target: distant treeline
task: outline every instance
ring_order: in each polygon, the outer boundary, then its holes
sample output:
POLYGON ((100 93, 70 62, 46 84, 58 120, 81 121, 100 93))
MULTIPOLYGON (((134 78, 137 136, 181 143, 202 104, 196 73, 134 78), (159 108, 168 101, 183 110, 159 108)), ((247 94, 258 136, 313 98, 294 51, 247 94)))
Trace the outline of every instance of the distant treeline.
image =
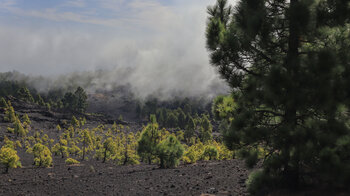
POLYGON ((58 109, 65 108, 74 111, 81 112, 85 112, 87 105, 87 95, 84 89, 80 87, 77 88, 74 93, 72 92, 65 92, 61 89, 56 90, 52 90, 45 94, 41 94, 34 88, 29 87, 23 82, 16 81, 6 80, 2 77, 0 77, 0 97, 5 97, 12 96, 18 99, 28 102, 37 104, 43 106, 47 107, 49 109, 54 108, 58 109))

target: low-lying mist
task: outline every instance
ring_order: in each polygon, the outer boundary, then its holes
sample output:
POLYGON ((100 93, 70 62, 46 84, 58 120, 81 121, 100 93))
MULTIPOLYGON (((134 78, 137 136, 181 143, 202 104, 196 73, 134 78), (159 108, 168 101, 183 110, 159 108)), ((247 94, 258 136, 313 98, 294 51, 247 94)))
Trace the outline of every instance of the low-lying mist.
POLYGON ((168 78, 163 75, 151 75, 147 74, 135 75, 137 72, 136 68, 132 68, 122 68, 114 70, 104 70, 94 71, 76 72, 68 74, 48 77, 46 76, 36 76, 23 74, 17 71, 8 72, 0 74, 0 80, 17 81, 21 83, 25 83, 28 87, 33 88, 39 92, 44 94, 52 90, 62 89, 64 91, 73 91, 79 86, 83 87, 89 94, 104 92, 114 93, 119 92, 120 87, 124 87, 124 93, 126 89, 133 97, 140 100, 144 100, 148 98, 157 98, 158 100, 165 101, 171 100, 174 98, 198 98, 206 100, 210 100, 216 95, 229 93, 229 89, 225 83, 220 79, 216 78, 211 78, 205 81, 200 81, 200 77, 191 76, 189 73, 168 78))
POLYGON ((210 98, 218 94, 227 93, 229 89, 223 80, 219 76, 209 62, 209 55, 205 47, 206 7, 214 0, 197 0, 189 2, 170 5, 163 5, 159 3, 153 3, 151 7, 141 8, 145 10, 140 16, 140 10, 134 10, 134 20, 117 19, 123 23, 110 25, 104 24, 92 24, 85 21, 69 21, 66 17, 60 20, 54 20, 50 18, 42 18, 23 22, 18 24, 0 21, 0 72, 5 72, 16 70, 21 73, 15 72, 6 77, 11 80, 25 80, 40 92, 44 93, 51 89, 60 88, 71 90, 77 86, 81 86, 91 93, 102 91, 111 91, 120 86, 128 86, 135 97, 142 99, 150 96, 165 100, 175 97, 197 97, 210 98))

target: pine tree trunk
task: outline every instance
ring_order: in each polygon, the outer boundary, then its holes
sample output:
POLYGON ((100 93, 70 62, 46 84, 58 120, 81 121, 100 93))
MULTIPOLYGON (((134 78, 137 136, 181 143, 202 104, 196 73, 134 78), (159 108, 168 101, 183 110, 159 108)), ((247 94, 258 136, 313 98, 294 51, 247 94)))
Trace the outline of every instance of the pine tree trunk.
POLYGON ((151 154, 148 158, 148 163, 151 164, 152 163, 151 158, 151 154))
POLYGON ((126 165, 128 161, 128 152, 127 154, 128 150, 128 144, 126 141, 125 146, 125 154, 124 155, 125 157, 123 165, 126 165))
POLYGON ((103 163, 105 163, 107 154, 107 149, 105 148, 104 154, 103 163))
POLYGON ((64 155, 63 150, 60 150, 61 154, 61 157, 64 158, 64 155))
POLYGON ((85 145, 85 141, 84 139, 83 146, 83 153, 82 160, 84 160, 85 156, 85 147, 86 149, 85 145))
MULTIPOLYGON (((285 150, 286 154, 284 166, 285 177, 286 177, 288 182, 292 187, 297 188, 299 184, 299 168, 295 167, 291 168, 289 165, 291 156, 290 158, 289 151, 290 153, 291 144, 295 145, 295 142, 299 142, 293 138, 289 138, 288 134, 292 131, 295 131, 297 123, 297 116, 296 118, 297 111, 296 107, 297 107, 296 101, 297 93, 297 87, 293 81, 297 81, 296 77, 299 67, 299 54, 298 50, 300 43, 299 44, 300 30, 299 23, 298 19, 294 16, 293 12, 297 12, 296 8, 299 4, 299 0, 290 0, 289 20, 289 30, 288 51, 287 55, 286 64, 287 72, 289 77, 292 82, 287 89, 287 94, 288 100, 286 104, 285 113, 285 123, 287 126, 287 132, 284 136, 286 139, 285 146, 285 150)), ((299 163, 295 164, 298 165, 299 163)))

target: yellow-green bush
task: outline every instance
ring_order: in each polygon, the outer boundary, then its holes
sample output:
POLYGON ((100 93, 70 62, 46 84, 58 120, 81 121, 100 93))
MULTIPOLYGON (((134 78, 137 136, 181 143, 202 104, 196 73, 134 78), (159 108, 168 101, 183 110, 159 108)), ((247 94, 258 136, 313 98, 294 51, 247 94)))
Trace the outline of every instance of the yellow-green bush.
POLYGON ((52 166, 52 162, 51 151, 46 146, 39 143, 38 143, 33 146, 32 152, 34 156, 34 163, 36 166, 43 167, 47 167, 52 166))
POLYGON ((202 154, 202 159, 205 160, 217 160, 218 158, 218 151, 216 147, 211 145, 206 145, 204 150, 202 154))
POLYGON ((205 147, 203 143, 199 140, 196 142, 191 146, 187 148, 182 159, 185 163, 194 163, 198 161, 201 157, 203 153, 205 147))
POLYGON ((0 162, 5 166, 6 170, 5 172, 8 173, 8 169, 10 168, 14 168, 21 167, 21 164, 19 160, 20 159, 18 155, 17 156, 17 151, 12 148, 4 146, 0 149, 0 162))
POLYGON ((217 142, 214 140, 208 141, 205 146, 201 141, 192 139, 193 141, 191 146, 187 147, 186 148, 184 155, 182 159, 183 162, 188 164, 197 162, 199 160, 228 160, 233 158, 234 156, 234 152, 228 149, 224 144, 217 142))
POLYGON ((68 166, 69 165, 79 164, 80 162, 72 158, 67 158, 65 162, 68 166))

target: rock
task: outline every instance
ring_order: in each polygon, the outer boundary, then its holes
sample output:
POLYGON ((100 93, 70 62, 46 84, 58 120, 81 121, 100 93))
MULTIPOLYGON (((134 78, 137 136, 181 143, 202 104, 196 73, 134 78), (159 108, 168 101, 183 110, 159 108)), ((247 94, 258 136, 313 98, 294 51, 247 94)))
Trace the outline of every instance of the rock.
POLYGON ((238 183, 240 184, 244 184, 245 183, 245 179, 239 179, 238 183))
POLYGON ((214 194, 218 193, 218 190, 216 188, 213 187, 211 188, 206 192, 210 194, 214 194))
POLYGON ((213 176, 209 175, 211 176, 207 176, 205 179, 207 180, 213 178, 213 176))

